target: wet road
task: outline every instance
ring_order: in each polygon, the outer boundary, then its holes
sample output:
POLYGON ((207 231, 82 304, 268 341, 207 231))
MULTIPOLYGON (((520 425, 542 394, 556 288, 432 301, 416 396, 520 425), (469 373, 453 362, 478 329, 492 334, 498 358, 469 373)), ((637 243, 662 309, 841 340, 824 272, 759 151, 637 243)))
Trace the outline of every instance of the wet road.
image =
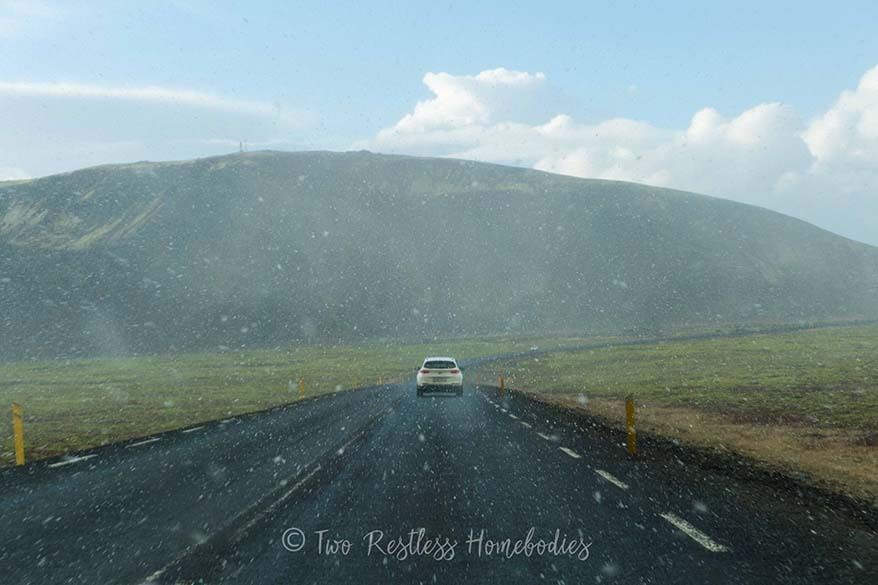
POLYGON ((248 416, 87 453, 94 456, 53 467, 44 463, 0 474, 0 558, 4 583, 631 583, 875 583, 877 535, 858 523, 799 494, 746 481, 674 458, 629 460, 622 445, 599 428, 554 418, 551 411, 515 395, 500 397, 495 390, 467 387, 463 397, 416 397, 411 386, 385 386, 327 396, 263 414, 248 416))

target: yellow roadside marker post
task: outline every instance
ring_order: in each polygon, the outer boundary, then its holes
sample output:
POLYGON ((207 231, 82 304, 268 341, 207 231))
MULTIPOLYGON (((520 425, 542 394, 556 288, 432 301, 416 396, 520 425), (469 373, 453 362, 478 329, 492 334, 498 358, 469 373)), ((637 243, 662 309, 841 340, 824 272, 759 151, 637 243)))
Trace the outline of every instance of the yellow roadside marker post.
POLYGON ((304 398, 304 378, 300 378, 299 383, 299 394, 298 399, 301 400, 304 398))
POLYGON ((627 441, 627 447, 629 455, 633 457, 636 455, 636 436, 635 421, 634 402, 632 396, 628 396, 626 400, 626 419, 627 441))
POLYGON ((500 391, 501 397, 505 395, 505 380, 504 376, 501 375, 499 379, 500 385, 500 391))
POLYGON ((23 465, 25 462, 23 438, 22 411, 21 406, 14 402, 12 404, 14 443, 16 465, 23 465))

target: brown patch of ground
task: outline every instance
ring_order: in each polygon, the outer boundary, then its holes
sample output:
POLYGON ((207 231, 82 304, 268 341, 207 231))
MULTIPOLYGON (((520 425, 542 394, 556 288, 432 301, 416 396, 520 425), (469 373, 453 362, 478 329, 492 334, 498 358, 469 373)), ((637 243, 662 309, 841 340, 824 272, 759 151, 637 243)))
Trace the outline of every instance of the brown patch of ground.
MULTIPOLYGON (((770 468, 802 477, 819 486, 878 503, 878 443, 874 432, 821 428, 808 425, 749 420, 731 413, 710 412, 682 407, 659 406, 636 402, 636 429, 651 435, 673 439, 685 444, 727 450, 767 464, 770 468)), ((584 403, 574 394, 525 392, 528 396, 543 402, 583 411, 609 425, 624 428, 624 400, 590 399, 584 403)))
POLYGON ((759 426, 778 425, 794 427, 813 426, 813 421, 803 414, 768 411, 755 411, 751 409, 746 410, 732 406, 722 406, 718 405, 707 408, 692 409, 704 413, 718 415, 728 421, 738 425, 750 425, 759 426))

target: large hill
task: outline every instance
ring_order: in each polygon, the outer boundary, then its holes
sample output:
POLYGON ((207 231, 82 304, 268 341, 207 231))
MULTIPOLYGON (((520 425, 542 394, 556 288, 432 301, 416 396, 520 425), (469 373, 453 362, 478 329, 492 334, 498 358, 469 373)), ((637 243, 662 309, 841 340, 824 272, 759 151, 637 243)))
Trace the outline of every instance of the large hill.
POLYGON ((377 155, 372 153, 255 152, 181 162, 110 165, 22 182, 0 183, 0 359, 127 352, 146 352, 383 337, 519 332, 616 330, 637 327, 651 331, 678 323, 778 321, 878 317, 878 250, 764 209, 700 195, 621 182, 578 179, 516 168, 456 160, 377 155))

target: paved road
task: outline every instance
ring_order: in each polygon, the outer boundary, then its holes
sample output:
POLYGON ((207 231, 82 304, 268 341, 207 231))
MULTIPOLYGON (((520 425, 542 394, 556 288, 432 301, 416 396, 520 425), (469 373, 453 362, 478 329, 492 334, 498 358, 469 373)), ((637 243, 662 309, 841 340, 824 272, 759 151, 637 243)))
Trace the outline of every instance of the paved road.
POLYGON ((549 411, 518 397, 499 397, 495 390, 467 388, 464 397, 416 397, 409 386, 386 386, 326 396, 283 409, 159 436, 157 440, 95 450, 88 459, 39 464, 0 474, 0 580, 4 583, 439 583, 687 583, 796 584, 875 583, 878 572, 878 536, 867 527, 801 494, 744 481, 672 457, 628 461, 624 448, 600 429, 559 421, 549 411))

